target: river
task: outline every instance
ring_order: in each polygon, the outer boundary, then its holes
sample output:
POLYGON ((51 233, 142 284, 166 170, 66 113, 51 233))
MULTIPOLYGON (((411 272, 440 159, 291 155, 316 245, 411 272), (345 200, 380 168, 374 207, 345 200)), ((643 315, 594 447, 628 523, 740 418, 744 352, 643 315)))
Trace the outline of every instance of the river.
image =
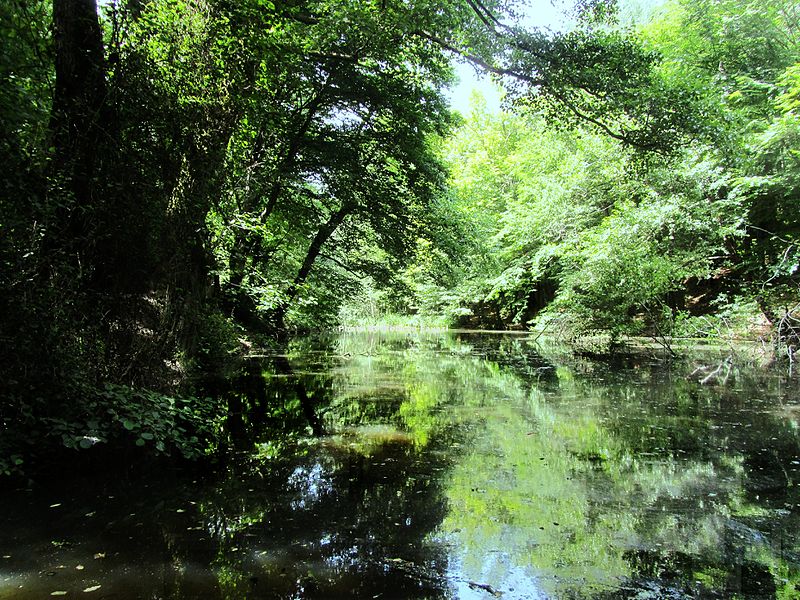
POLYGON ((230 417, 219 425, 229 443, 217 468, 206 475, 160 472, 143 479, 140 475, 83 473, 69 484, 2 491, 0 503, 0 599, 67 598, 151 599, 326 598, 534 599, 539 598, 800 598, 800 391, 797 380, 756 368, 732 367, 725 381, 702 386, 690 373, 697 364, 713 364, 720 358, 710 350, 674 363, 645 350, 608 360, 581 358, 545 349, 527 334, 437 333, 352 333, 294 340, 280 355, 248 359, 240 372, 214 385, 230 406, 230 417))

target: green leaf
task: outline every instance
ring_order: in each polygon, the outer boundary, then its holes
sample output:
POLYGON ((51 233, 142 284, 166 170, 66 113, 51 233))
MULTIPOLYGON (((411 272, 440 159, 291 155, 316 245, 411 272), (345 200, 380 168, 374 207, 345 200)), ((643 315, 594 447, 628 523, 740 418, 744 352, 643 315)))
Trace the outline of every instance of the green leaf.
POLYGON ((140 438, 136 440, 135 444, 140 447, 145 445, 146 441, 140 438))
POLYGON ((127 419, 123 420, 123 425, 126 430, 132 430, 136 427, 135 423, 127 419))

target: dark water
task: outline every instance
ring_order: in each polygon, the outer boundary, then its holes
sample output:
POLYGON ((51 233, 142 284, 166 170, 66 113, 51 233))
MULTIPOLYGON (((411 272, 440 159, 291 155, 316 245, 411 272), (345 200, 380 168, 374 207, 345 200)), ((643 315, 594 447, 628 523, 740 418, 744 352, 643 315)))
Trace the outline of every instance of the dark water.
POLYGON ((796 382, 757 370, 733 369, 725 385, 704 386, 686 378, 693 361, 670 365, 642 354, 610 363, 550 355, 525 336, 453 334, 346 334, 332 339, 293 341, 285 355, 249 361, 232 381, 215 385, 230 405, 231 417, 220 424, 232 447, 218 474, 192 479, 156 472, 149 479, 118 473, 79 478, 74 486, 48 491, 5 491, 0 500, 0 598, 260 598, 800 598, 800 395, 796 382))

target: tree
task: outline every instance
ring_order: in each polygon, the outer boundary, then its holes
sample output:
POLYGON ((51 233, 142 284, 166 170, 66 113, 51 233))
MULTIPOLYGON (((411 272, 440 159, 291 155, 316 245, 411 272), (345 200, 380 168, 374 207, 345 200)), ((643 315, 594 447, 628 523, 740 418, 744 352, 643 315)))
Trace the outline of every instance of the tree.
MULTIPOLYGON (((443 170, 426 138, 445 132, 451 119, 438 88, 450 78, 450 68, 442 50, 398 34, 407 16, 395 6, 384 10, 379 4, 311 3, 277 16, 276 42, 282 52, 269 57, 254 85, 269 102, 244 106, 230 160, 240 162, 229 181, 228 200, 220 206, 214 220, 219 226, 217 255, 227 263, 223 272, 234 315, 252 324, 267 316, 278 328, 321 257, 330 268, 362 274, 385 272, 385 268, 361 255, 347 256, 362 243, 375 242, 387 256, 402 257, 413 237, 413 232, 435 190, 443 185, 443 170), (226 223, 233 226, 227 234, 226 223)), ((248 39, 258 33, 246 30, 239 34, 248 39)))

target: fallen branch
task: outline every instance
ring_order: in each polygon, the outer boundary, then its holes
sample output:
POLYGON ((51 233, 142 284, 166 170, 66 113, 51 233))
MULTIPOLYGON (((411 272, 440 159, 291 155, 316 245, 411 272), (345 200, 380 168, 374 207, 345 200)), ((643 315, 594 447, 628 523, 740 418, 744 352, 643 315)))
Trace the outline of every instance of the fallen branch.
POLYGON ((467 583, 471 590, 482 590, 487 592, 495 597, 501 597, 503 594, 503 592, 495 589, 491 585, 478 583, 473 581, 468 581, 467 583))

